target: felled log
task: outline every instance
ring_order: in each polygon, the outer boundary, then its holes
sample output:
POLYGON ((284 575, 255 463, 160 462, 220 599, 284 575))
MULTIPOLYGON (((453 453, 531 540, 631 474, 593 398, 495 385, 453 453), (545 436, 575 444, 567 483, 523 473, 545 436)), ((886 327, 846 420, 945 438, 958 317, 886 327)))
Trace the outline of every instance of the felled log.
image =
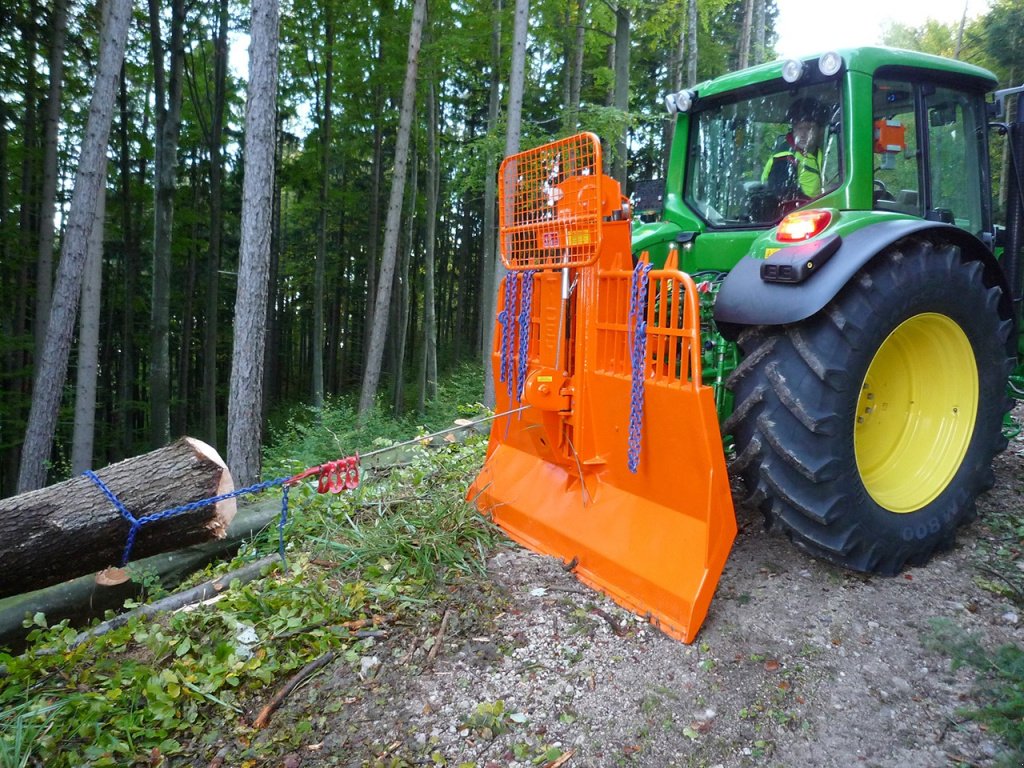
MULTIPOLYGON (((36 589, 121 564, 131 525, 92 480, 80 475, 61 483, 0 501, 0 598, 36 589)), ((136 519, 233 491, 233 483, 224 461, 211 446, 191 438, 183 438, 168 446, 109 466, 95 473, 136 519)), ((142 525, 131 551, 132 560, 224 537, 237 508, 234 498, 142 525)))

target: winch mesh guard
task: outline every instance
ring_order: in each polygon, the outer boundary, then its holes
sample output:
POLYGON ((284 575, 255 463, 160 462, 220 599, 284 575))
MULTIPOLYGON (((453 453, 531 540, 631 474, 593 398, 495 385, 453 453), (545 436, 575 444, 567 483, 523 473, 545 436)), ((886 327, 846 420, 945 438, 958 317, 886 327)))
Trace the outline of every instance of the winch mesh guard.
MULTIPOLYGON (((516 270, 586 266, 594 263, 600 248, 602 235, 602 216, 608 201, 601 171, 602 157, 600 143, 596 136, 585 133, 555 142, 536 149, 506 158, 499 170, 501 196, 499 221, 502 260, 507 269, 516 270)), ((617 196, 611 202, 612 208, 620 204, 617 196)))

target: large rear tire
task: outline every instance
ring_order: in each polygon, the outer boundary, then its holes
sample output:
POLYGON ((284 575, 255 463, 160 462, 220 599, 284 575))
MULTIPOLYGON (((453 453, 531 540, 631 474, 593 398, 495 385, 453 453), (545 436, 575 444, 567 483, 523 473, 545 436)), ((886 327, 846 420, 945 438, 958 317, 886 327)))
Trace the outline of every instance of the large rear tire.
POLYGON ((986 280, 982 263, 962 260, 957 247, 917 239, 898 243, 871 261, 827 307, 806 321, 788 326, 748 328, 738 339, 745 357, 727 383, 735 394, 736 408, 722 429, 735 438, 737 455, 731 468, 743 477, 752 503, 809 553, 855 570, 893 575, 908 565, 919 565, 953 544, 957 527, 974 517, 976 496, 994 483, 990 460, 1006 446, 1000 427, 1009 405, 1004 386, 1013 363, 1006 350, 1013 322, 1000 314, 1002 290, 986 280))

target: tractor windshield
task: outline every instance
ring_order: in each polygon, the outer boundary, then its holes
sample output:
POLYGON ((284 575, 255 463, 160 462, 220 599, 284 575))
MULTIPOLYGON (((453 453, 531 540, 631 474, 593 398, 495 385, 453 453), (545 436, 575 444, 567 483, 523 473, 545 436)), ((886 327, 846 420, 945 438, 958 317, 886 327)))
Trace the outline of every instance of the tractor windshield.
POLYGON ((791 86, 741 99, 716 99, 698 107, 691 120, 685 200, 713 227, 773 226, 787 213, 837 188, 842 180, 840 128, 840 94, 837 80, 795 88, 791 86))

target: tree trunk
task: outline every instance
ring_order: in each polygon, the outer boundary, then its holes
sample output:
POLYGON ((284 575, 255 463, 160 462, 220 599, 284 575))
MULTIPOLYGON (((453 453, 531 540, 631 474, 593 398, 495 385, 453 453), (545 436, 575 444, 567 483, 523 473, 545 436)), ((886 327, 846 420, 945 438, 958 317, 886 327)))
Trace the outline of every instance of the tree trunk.
POLYGON ((118 78, 123 58, 131 7, 131 0, 109 0, 107 20, 103 28, 99 65, 84 136, 57 276, 42 358, 39 363, 23 449, 18 486, 20 491, 33 490, 44 485, 61 395, 67 372, 67 365, 90 232, 95 220, 95 200, 103 189, 107 146, 118 78))
MULTIPOLYGON (((426 402, 434 400, 437 395, 437 345, 435 297, 435 256, 436 224, 439 190, 439 156, 437 136, 438 115, 435 83, 431 82, 427 86, 427 136, 428 152, 426 190, 426 223, 424 257, 424 276, 423 299, 424 312, 423 329, 423 350, 421 359, 420 384, 418 398, 418 412, 422 414, 425 410, 426 402)), ((485 229, 484 238, 494 240, 485 229)))
MULTIPOLYGON (((630 34, 630 9, 621 1, 616 10, 614 101, 614 107, 625 115, 629 113, 630 34)), ((623 124, 621 135, 617 137, 614 161, 612 167, 612 175, 619 182, 625 194, 627 179, 628 137, 629 129, 627 125, 623 124)))
POLYGON ((698 37, 697 35, 698 17, 697 0, 689 0, 688 9, 688 21, 687 82, 688 87, 693 87, 697 81, 698 48, 697 41, 698 37))
POLYGON ((407 61, 391 191, 385 230, 384 244, 376 296, 374 303, 374 316, 358 408, 359 419, 364 423, 372 410, 379 386, 381 366, 388 321, 387 304, 396 266, 402 204, 407 168, 411 127, 414 110, 416 83, 420 47, 425 15, 425 0, 415 0, 409 40, 407 61))
MULTIPOLYGON (((496 291, 495 285, 497 236, 496 217, 496 194, 497 170, 494 155, 488 154, 486 161, 483 228, 483 261, 481 271, 480 313, 482 318, 480 354, 484 364, 484 386, 483 403, 494 406, 495 398, 494 378, 490 358, 493 341, 496 291)), ((487 128, 488 132, 497 132, 500 104, 500 85, 502 0, 494 0, 495 9, 491 41, 491 68, 487 128)))
POLYGON ((753 8, 755 0, 744 0, 744 11, 739 42, 738 59, 738 69, 746 69, 749 65, 749 58, 751 42, 751 32, 753 20, 753 8))
POLYGON ((71 469, 73 474, 80 474, 93 466, 98 364, 104 231, 106 204, 105 188, 97 197, 95 203, 95 221, 90 234, 87 258, 83 282, 79 324, 78 351, 74 427, 72 443, 71 469))
POLYGON ((227 0, 219 0, 217 33, 214 42, 214 99, 211 111, 207 141, 210 164, 210 226, 203 336, 203 380, 201 400, 202 423, 202 436, 212 445, 216 445, 219 435, 217 414, 218 348, 219 312, 219 275, 221 263, 223 238, 223 144, 228 50, 227 41, 229 20, 227 0))
MULTIPOLYGON (((129 523, 91 480, 79 475, 62 483, 0 501, 0 559, 5 565, 0 571, 0 598, 43 587, 120 563, 126 546, 129 523)), ((232 479, 219 455, 207 445, 187 437, 161 449, 108 466, 96 474, 136 519, 233 491, 232 479)), ((143 525, 130 554, 136 559, 224 536, 237 507, 231 499, 143 525)))
POLYGON ((36 273, 36 312, 34 330, 35 349, 34 360, 40 360, 49 315, 52 289, 54 230, 54 217, 58 172, 58 141, 67 19, 66 0, 55 0, 51 10, 52 20, 52 34, 49 61, 50 82, 44 117, 44 152, 39 224, 38 251, 36 273))
POLYGON ((178 141, 181 121, 182 83, 184 57, 183 34, 185 15, 184 0, 172 0, 171 12, 170 70, 165 80, 164 52, 161 37, 159 0, 149 0, 151 42, 154 72, 154 92, 156 101, 153 265, 152 284, 150 384, 150 442, 155 447, 165 444, 170 440, 170 369, 169 352, 171 245, 173 225, 173 213, 178 141))
POLYGON ((245 123, 246 145, 244 163, 241 233, 228 416, 228 461, 234 477, 244 486, 258 481, 260 473, 264 353, 273 202, 279 17, 277 0, 253 0, 249 79, 245 123))
MULTIPOLYGON (((525 56, 528 30, 529 0, 515 0, 515 6, 507 117, 507 130, 505 152, 506 157, 519 152, 523 95, 525 83, 525 56)), ((490 385, 489 390, 485 387, 485 406, 494 407, 494 391, 493 372, 490 363, 490 342, 485 352, 485 384, 489 381, 490 385)), ((491 287, 491 307, 497 307, 498 289, 506 271, 500 259, 494 261, 494 278, 491 287)), ((491 324, 493 341, 493 313, 488 317, 483 318, 483 322, 491 324)))
POLYGON ((752 41, 753 49, 753 64, 760 64, 764 62, 766 57, 766 31, 765 6, 766 0, 753 0, 754 4, 754 11, 752 41))
MULTIPOLYGON (((378 278, 378 261, 380 218, 380 194, 383 164, 383 99, 378 79, 374 85, 374 149, 369 201, 366 288, 366 301, 364 326, 362 330, 362 343, 361 358, 366 361, 375 320, 375 311, 374 300, 377 294, 378 278)), ((378 73, 383 72, 385 65, 383 40, 378 39, 376 43, 376 69, 378 73)), ((377 5, 382 19, 392 12, 387 3, 382 0, 377 5)))
POLYGON ((570 114, 569 131, 575 131, 579 123, 579 112, 581 96, 583 62, 585 50, 585 32, 586 0, 577 0, 574 49, 573 47, 572 75, 570 82, 570 96, 569 110, 570 114))
POLYGON ((318 410, 322 409, 324 401, 324 309, 326 246, 328 221, 328 195, 330 179, 332 102, 335 28, 333 14, 333 2, 325 0, 325 17, 324 64, 325 68, 322 123, 320 127, 320 165, 319 214, 313 288, 312 379, 312 406, 318 410))
POLYGON ((405 362, 410 316, 411 292, 409 267, 415 244, 415 226, 418 185, 418 163, 416 142, 413 141, 411 149, 411 165, 409 185, 409 198, 407 206, 407 225, 406 244, 402 251, 393 294, 393 305, 396 310, 393 326, 393 340, 395 348, 392 409, 395 417, 401 417, 405 410, 405 362))

